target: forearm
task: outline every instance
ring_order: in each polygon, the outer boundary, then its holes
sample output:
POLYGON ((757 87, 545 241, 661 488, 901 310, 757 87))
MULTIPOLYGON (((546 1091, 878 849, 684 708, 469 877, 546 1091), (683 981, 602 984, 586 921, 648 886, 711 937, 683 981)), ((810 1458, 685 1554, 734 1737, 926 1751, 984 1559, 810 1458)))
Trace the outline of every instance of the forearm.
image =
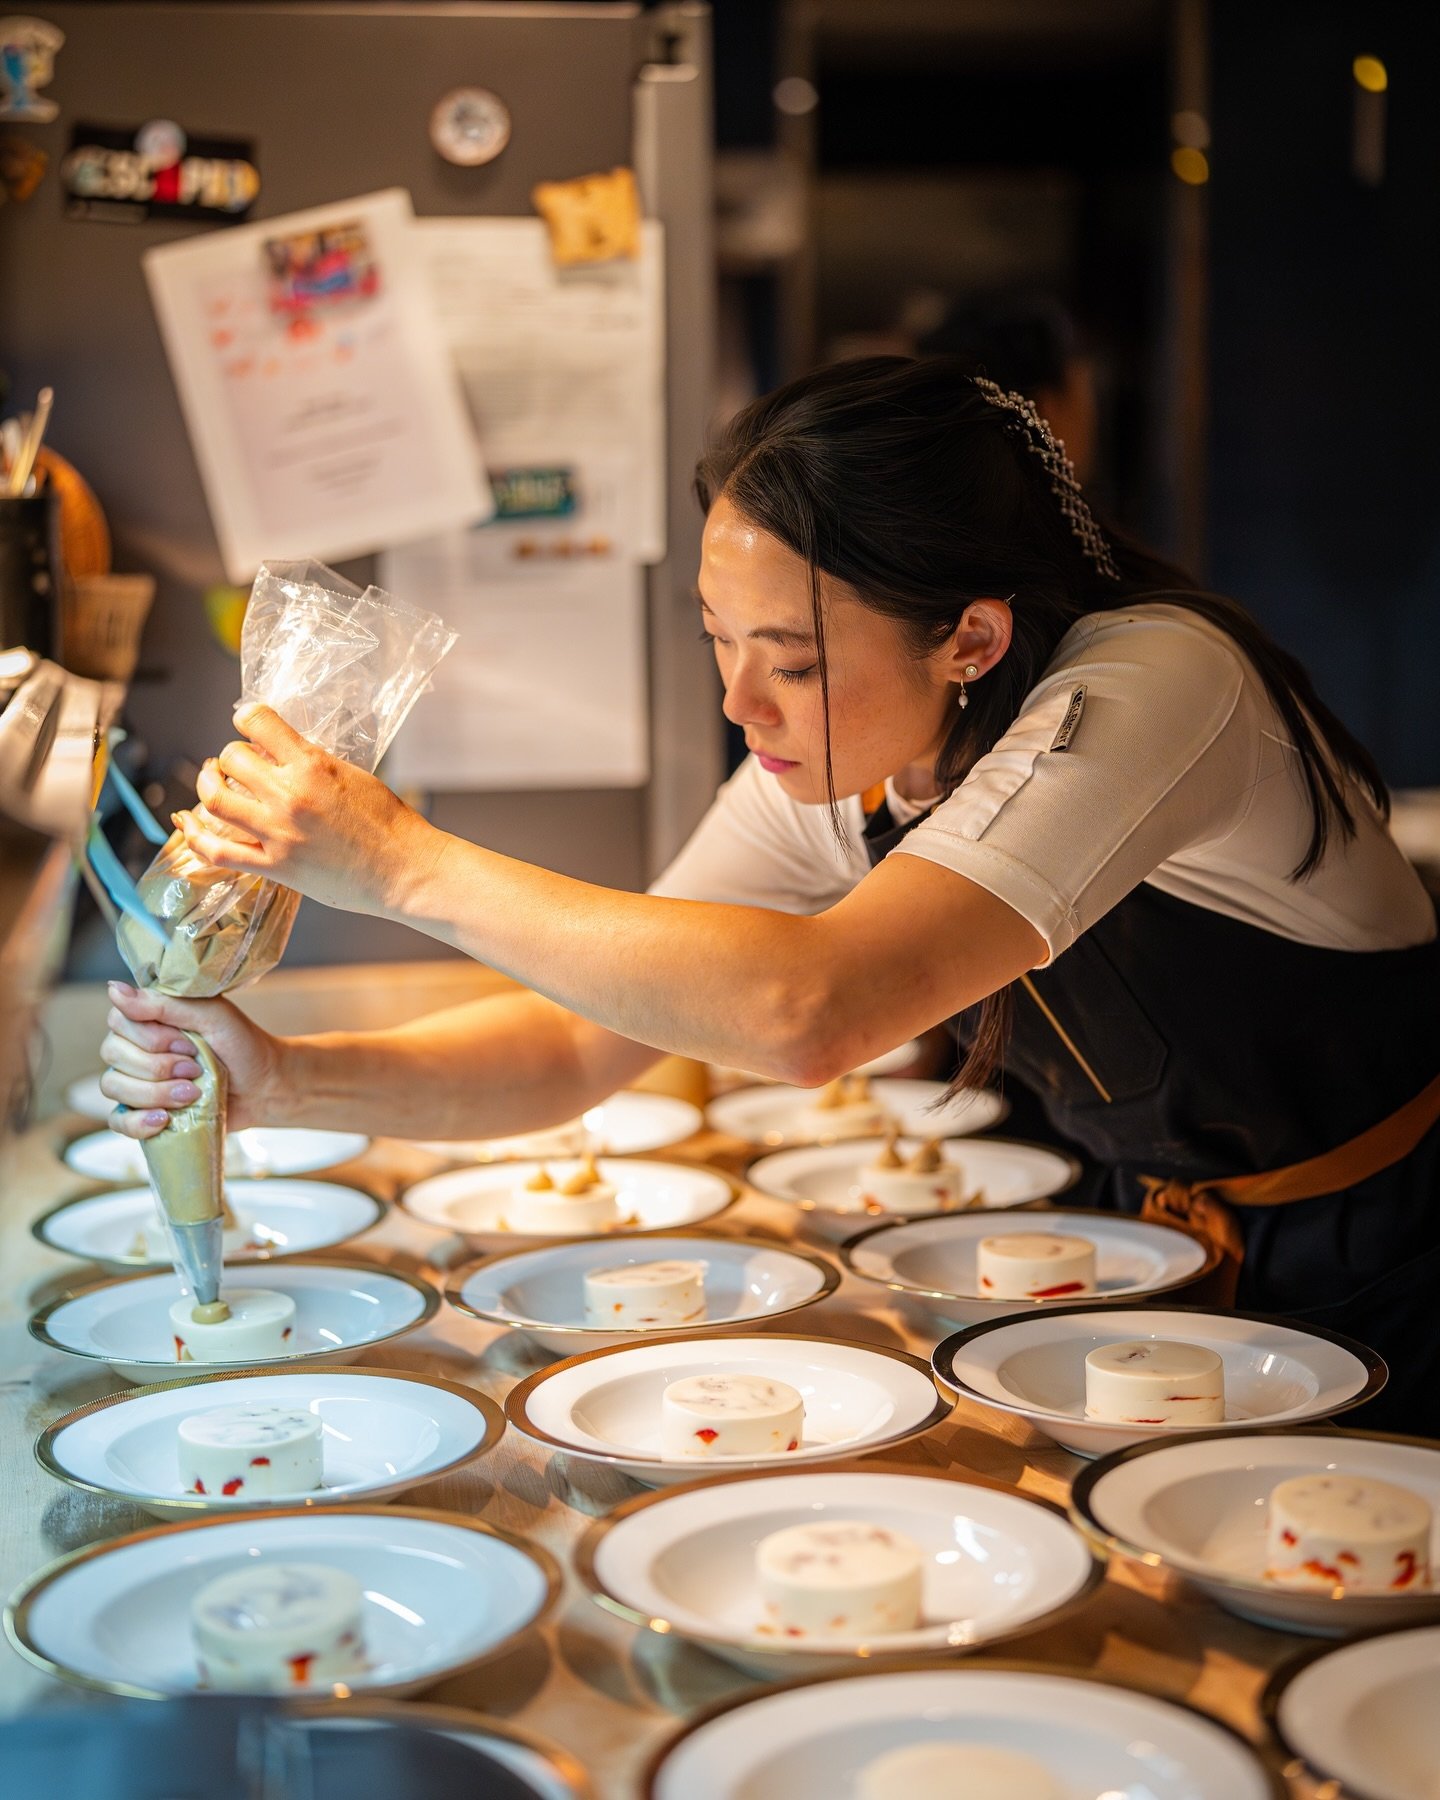
POLYGON ((671 1052, 787 1079, 803 1079, 823 1030, 844 1034, 850 1027, 837 1000, 834 960, 823 921, 761 909, 665 899, 613 891, 532 867, 456 839, 443 838, 432 865, 399 895, 390 915, 510 975, 610 1030, 671 1052))
POLYGON ((509 1134, 545 1127, 573 1117, 643 1070, 656 1056, 646 1046, 621 1042, 532 993, 493 996, 382 1031, 326 1033, 282 1040, 273 1099, 266 1116, 294 1124, 402 1137, 467 1138, 509 1134))

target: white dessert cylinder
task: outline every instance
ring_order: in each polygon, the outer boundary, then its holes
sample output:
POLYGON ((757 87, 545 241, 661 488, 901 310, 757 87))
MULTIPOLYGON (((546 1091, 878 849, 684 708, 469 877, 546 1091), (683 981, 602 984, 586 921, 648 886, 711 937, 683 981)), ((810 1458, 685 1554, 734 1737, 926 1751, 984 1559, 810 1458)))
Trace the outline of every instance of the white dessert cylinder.
POLYGON ((180 1482, 184 1492, 245 1503, 260 1498, 305 1494, 321 1487, 323 1426, 318 1415, 303 1410, 260 1404, 241 1404, 207 1410, 181 1419, 178 1426, 180 1482))
POLYGON ((978 1293, 984 1298, 1048 1300, 1086 1295, 1096 1291, 1096 1253, 1094 1243, 1080 1236, 1038 1232, 1008 1234, 980 1239, 977 1250, 978 1293))
POLYGON ((1224 1366, 1217 1352, 1200 1345, 1164 1340, 1130 1340, 1097 1347, 1086 1356, 1086 1417, 1116 1423, 1151 1425, 1218 1423, 1225 1421, 1224 1366))
POLYGON ((616 1188, 598 1176, 582 1187, 583 1168, 556 1182, 544 1171, 538 1171, 515 1189, 506 1207, 505 1222, 511 1230, 539 1235, 586 1235, 603 1233, 619 1223, 616 1188))
POLYGON ((954 1208, 962 1197, 962 1179, 960 1169, 945 1164, 932 1172, 918 1173, 905 1167, 888 1168, 871 1165, 861 1169, 858 1180, 862 1200, 868 1206, 899 1215, 905 1215, 954 1208))
POLYGON ((706 1308, 704 1289, 705 1264, 699 1261, 672 1260, 633 1264, 589 1271, 584 1276, 586 1322, 593 1326, 620 1329, 642 1329, 675 1326, 704 1319, 706 1308))
POLYGON ((886 1109, 871 1095, 867 1080, 859 1077, 842 1077, 825 1088, 815 1100, 803 1110, 798 1121, 801 1131, 821 1141, 869 1135, 883 1130, 890 1119, 886 1109))
POLYGON ((215 1323, 197 1323, 191 1316, 195 1301, 187 1295, 171 1305, 170 1314, 176 1361, 244 1363, 295 1354, 295 1302, 289 1295, 273 1290, 239 1288, 222 1293, 231 1316, 215 1323))
POLYGON ((1373 1478, 1330 1473, 1296 1476, 1279 1484, 1270 1494, 1265 1579, 1285 1585, 1318 1590, 1414 1591, 1428 1588, 1431 1578, 1432 1509, 1423 1498, 1402 1487, 1373 1478))
POLYGON ((756 1548, 756 1568, 765 1610, 765 1627, 786 1637, 819 1636, 858 1639, 913 1630, 920 1620, 923 1558, 918 1546, 902 1534, 871 1523, 839 1520, 795 1525, 767 1535, 756 1548))
POLYGON ((856 1790, 857 1800, 1060 1800, 1061 1791, 1048 1770, 1033 1758, 999 1745, 930 1742, 904 1746, 874 1759, 859 1771, 856 1790))
POLYGON ((714 1456, 766 1456, 798 1450, 803 1438, 804 1410, 801 1393, 784 1382, 756 1375, 716 1373, 684 1378, 666 1387, 661 1402, 661 1453, 666 1458, 704 1458, 714 1456))
POLYGON ((298 1689, 342 1683, 366 1668, 362 1628, 362 1595, 360 1584, 344 1570, 321 1564, 273 1564, 260 1561, 209 1582, 196 1594, 191 1611, 193 1633, 203 1682, 210 1689, 246 1693, 292 1692, 298 1689))

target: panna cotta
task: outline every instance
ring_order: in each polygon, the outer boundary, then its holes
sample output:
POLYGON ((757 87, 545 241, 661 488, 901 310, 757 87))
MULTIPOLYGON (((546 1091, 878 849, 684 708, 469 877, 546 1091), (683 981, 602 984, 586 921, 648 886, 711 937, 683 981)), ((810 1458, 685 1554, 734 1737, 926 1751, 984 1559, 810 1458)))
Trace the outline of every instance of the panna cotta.
POLYGON ((760 1376, 716 1372, 682 1379, 667 1386, 661 1400, 661 1454, 667 1458, 701 1459, 714 1456, 769 1456, 798 1450, 803 1439, 804 1409, 801 1393, 784 1382, 760 1376))
POLYGON ((1225 1417, 1223 1363, 1218 1353, 1203 1346, 1170 1340, 1131 1340, 1100 1346, 1088 1353, 1085 1363, 1085 1417, 1115 1423, 1150 1425, 1221 1423, 1225 1417))
POLYGON ((1325 1591, 1352 1589, 1373 1592, 1427 1589, 1431 1579, 1432 1508, 1411 1490, 1377 1479, 1333 1473, 1318 1473, 1293 1477, 1279 1484, 1269 1496, 1266 1579, 1283 1585, 1325 1591))
POLYGON ((867 1077, 848 1074, 828 1084, 802 1113, 800 1123, 802 1131, 821 1141, 869 1135, 884 1129, 890 1120, 885 1108, 873 1095, 867 1077))
POLYGON ((770 1534, 757 1545, 756 1566, 767 1628, 785 1637, 818 1636, 862 1639, 916 1629, 921 1611, 923 1554, 906 1536, 872 1523, 838 1520, 799 1524, 770 1534))
POLYGON ((362 1626, 362 1592, 359 1582, 346 1571, 324 1564, 257 1562, 210 1581, 196 1594, 191 1610, 192 1628, 203 1683, 213 1690, 246 1693, 283 1693, 302 1688, 343 1683, 366 1668, 362 1626))
POLYGON ((1061 1800, 1061 1791, 1048 1770, 1035 1759, 1000 1745, 929 1742, 903 1746, 872 1760, 859 1771, 856 1788, 857 1800, 1061 1800))
POLYGON ((907 1158, 899 1153, 897 1132, 892 1130, 874 1160, 860 1170, 858 1179, 862 1201, 868 1209, 906 1215, 956 1208, 962 1198, 961 1170, 945 1162, 939 1140, 925 1140, 907 1158))
POLYGON ((639 1263, 588 1271, 584 1277, 586 1323, 592 1326, 632 1330, 683 1325, 704 1319, 706 1310, 704 1289, 705 1263, 677 1259, 639 1263))
POLYGON ((170 1314, 176 1362, 243 1363, 285 1356, 295 1352, 295 1302, 289 1295, 272 1290, 239 1288, 226 1291, 222 1302, 211 1308, 197 1307, 192 1297, 186 1296, 171 1305, 170 1314))
POLYGON ((319 1489, 322 1479, 322 1424, 318 1415, 304 1410, 264 1404, 239 1404, 211 1409, 181 1419, 178 1426, 178 1449, 181 1487, 187 1493, 242 1502, 277 1496, 301 1495, 319 1489))
POLYGON ((602 1177, 593 1157, 586 1156, 575 1171, 557 1181, 542 1163, 513 1193, 505 1220, 511 1230, 542 1235, 585 1235, 603 1233, 619 1223, 616 1188, 602 1177))
POLYGON ((1081 1296, 1096 1292, 1096 1251, 1093 1242, 1081 1236, 1036 1232, 1018 1233, 982 1238, 977 1247, 978 1292, 984 1298, 1048 1300, 1081 1296))

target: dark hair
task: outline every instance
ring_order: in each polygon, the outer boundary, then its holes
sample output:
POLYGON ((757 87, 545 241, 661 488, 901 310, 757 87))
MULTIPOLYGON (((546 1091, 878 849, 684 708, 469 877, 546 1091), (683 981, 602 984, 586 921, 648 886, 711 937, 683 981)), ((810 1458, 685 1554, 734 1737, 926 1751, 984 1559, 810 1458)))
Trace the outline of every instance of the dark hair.
MULTIPOLYGON (((941 647, 972 600, 1016 594, 1010 650, 955 712, 935 767, 941 794, 949 794, 1010 727, 1066 631, 1084 615, 1159 600, 1185 606, 1225 630, 1255 667, 1293 744, 1308 793, 1312 825, 1308 847, 1290 878, 1302 880, 1320 864, 1335 829, 1348 839, 1356 829, 1345 780, 1352 777, 1384 813, 1389 807, 1385 784, 1370 754, 1320 700, 1302 664, 1273 641, 1235 600, 1201 590, 1181 571, 1113 528, 1105 527, 1121 579, 1103 576, 1082 551, 1037 457, 1013 431, 1014 419, 982 396, 965 362, 947 357, 886 357, 842 362, 807 375, 751 403, 731 420, 698 464, 694 488, 705 511, 722 493, 748 521, 776 537, 807 562, 826 732, 825 779, 836 831, 843 837, 833 785, 821 573, 846 584, 861 603, 898 623, 918 658, 941 647)), ((1001 1064, 1009 1022, 1009 989, 986 998, 958 1084, 981 1083, 1001 1064)))

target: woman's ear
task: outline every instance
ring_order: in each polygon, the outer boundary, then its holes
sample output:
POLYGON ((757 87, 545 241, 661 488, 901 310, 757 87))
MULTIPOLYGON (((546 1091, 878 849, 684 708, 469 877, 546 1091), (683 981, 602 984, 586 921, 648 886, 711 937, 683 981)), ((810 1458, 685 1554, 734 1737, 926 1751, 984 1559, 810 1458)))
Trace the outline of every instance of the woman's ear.
POLYGON ((947 679, 956 682, 979 679, 1002 660, 1011 643, 1013 624, 1009 600, 997 598, 982 598, 967 605, 948 647, 944 671, 947 679))

